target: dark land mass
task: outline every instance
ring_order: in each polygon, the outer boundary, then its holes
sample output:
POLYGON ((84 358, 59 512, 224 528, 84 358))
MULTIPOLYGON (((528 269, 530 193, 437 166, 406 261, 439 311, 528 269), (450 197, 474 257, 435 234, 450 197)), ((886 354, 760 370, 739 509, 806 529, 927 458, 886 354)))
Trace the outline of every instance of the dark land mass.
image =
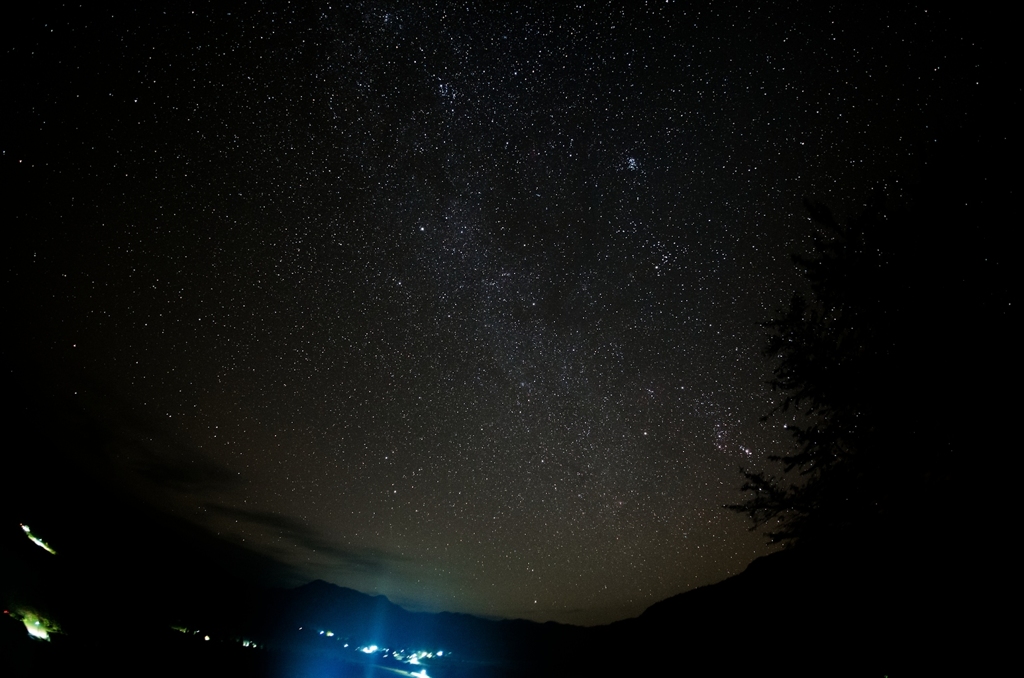
POLYGON ((890 551, 854 552, 848 549, 789 549, 758 559, 738 576, 658 602, 637 618, 591 628, 516 620, 488 620, 464 614, 409 612, 386 599, 319 581, 290 589, 271 588, 225 574, 215 560, 198 561, 183 532, 162 531, 164 550, 141 543, 135 553, 66 550, 53 556, 24 538, 16 523, 2 528, 4 614, 0 650, 5 675, 69 676, 89 666, 110 675, 357 676, 409 675, 425 669, 431 677, 578 675, 788 675, 871 676, 950 675, 953 669, 979 668, 998 648, 998 640, 981 631, 987 600, 956 584, 953 560, 926 570, 911 561, 904 545, 893 544, 890 551), (27 608, 61 625, 48 642, 30 638, 16 615, 27 608), (382 651, 445 651, 413 667, 382 651), (372 644, 381 648, 373 654, 361 651, 372 644))

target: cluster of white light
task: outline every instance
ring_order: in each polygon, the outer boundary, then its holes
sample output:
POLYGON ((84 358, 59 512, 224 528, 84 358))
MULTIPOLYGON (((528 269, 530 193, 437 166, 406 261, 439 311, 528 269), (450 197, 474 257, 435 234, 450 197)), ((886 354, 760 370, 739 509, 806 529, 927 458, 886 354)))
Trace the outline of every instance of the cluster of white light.
MULTIPOLYGON (((370 645, 357 648, 358 651, 367 654, 373 654, 379 652, 387 658, 388 655, 397 661, 406 663, 412 665, 421 665, 421 660, 428 659, 439 658, 444 656, 444 652, 440 650, 436 652, 419 651, 408 653, 403 650, 399 650, 393 651, 388 648, 380 648, 376 645, 370 645)), ((418 672, 410 674, 418 678, 430 678, 425 669, 423 669, 418 672)))
MULTIPOLYGON (((435 652, 419 651, 408 653, 404 650, 392 650, 388 648, 382 648, 374 644, 356 647, 355 650, 367 655, 379 653, 384 657, 390 657, 397 661, 413 665, 421 665, 421 660, 439 658, 444 656, 442 649, 435 652)), ((318 635, 326 637, 335 637, 335 632, 324 629, 317 631, 318 635)), ((418 672, 409 674, 418 678, 430 678, 425 669, 418 672)), ((349 643, 344 643, 345 648, 349 647, 349 643)), ((300 631, 304 628, 299 626, 300 631)))
POLYGON ((401 652, 395 652, 391 655, 396 659, 414 665, 419 665, 421 659, 433 659, 435 656, 442 657, 444 652, 440 651, 436 653, 422 651, 418 651, 406 655, 401 652))

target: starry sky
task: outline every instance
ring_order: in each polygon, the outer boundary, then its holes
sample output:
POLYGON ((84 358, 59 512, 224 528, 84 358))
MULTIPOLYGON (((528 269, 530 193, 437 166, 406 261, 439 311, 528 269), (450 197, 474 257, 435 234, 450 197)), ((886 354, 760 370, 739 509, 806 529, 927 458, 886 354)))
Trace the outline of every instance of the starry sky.
POLYGON ((116 483, 165 511, 287 565, 296 583, 316 578, 387 596, 409 608, 592 624, 633 616, 657 600, 736 574, 771 547, 725 504, 741 501, 739 468, 791 449, 779 419, 759 420, 780 397, 769 389, 763 327, 802 285, 790 255, 806 250, 811 234, 802 200, 815 197, 845 215, 863 203, 873 183, 912 171, 917 151, 941 128, 969 124, 969 103, 986 84, 986 47, 966 22, 918 6, 870 9, 857 5, 671 2, 593 3, 558 10, 521 3, 318 2, 158 3, 116 12, 35 3, 5 28, 4 220, 10 228, 4 270, 12 322, 4 357, 118 432, 106 471, 116 483))

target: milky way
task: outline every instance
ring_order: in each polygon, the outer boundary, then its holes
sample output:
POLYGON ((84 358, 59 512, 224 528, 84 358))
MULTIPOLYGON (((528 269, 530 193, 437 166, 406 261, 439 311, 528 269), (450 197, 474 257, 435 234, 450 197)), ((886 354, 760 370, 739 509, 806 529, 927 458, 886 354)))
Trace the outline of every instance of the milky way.
POLYGON ((19 233, 8 278, 25 332, 23 349, 57 389, 79 392, 100 417, 148 421, 115 456, 123 483, 165 509, 292 566, 298 580, 316 577, 387 596, 410 607, 594 624, 637 614, 657 600, 738 572, 769 547, 724 505, 740 501, 738 468, 787 450, 780 420, 759 421, 773 404, 762 326, 801 284, 789 259, 811 236, 801 199, 822 197, 839 213, 856 208, 873 182, 899 175, 936 122, 955 116, 974 83, 972 43, 955 32, 951 21, 920 11, 723 9, 676 2, 572 10, 371 2, 352 5, 249 3, 226 9, 144 8, 122 14, 39 10, 21 25, 6 58, 12 126, 2 155, 19 233), (175 483, 166 468, 191 469, 175 483))

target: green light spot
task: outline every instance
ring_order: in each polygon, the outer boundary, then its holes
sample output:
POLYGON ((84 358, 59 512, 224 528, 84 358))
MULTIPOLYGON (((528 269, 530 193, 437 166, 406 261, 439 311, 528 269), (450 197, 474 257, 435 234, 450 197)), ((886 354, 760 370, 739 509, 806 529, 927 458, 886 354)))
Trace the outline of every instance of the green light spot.
POLYGON ((31 541, 53 555, 56 555, 56 551, 52 548, 43 540, 33 534, 28 526, 24 524, 20 524, 22 529, 31 541))

